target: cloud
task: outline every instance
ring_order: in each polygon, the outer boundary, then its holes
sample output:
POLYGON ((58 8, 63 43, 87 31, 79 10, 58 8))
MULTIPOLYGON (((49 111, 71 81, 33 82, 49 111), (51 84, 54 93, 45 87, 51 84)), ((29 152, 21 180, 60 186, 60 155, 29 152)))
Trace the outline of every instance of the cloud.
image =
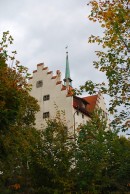
POLYGON ((86 4, 86 0, 74 0, 76 1, 58 0, 54 1, 50 0, 25 0, 21 1, 13 0, 5 0, 1 2, 0 11, 0 34, 3 31, 9 30, 15 40, 14 42, 14 46, 18 53, 17 57, 23 65, 28 66, 31 73, 35 69, 37 63, 44 62, 48 66, 50 70, 60 69, 64 79, 65 65, 65 46, 68 45, 71 76, 73 80, 73 85, 77 87, 82 84, 87 80, 92 79, 97 82, 105 78, 102 74, 95 70, 92 65, 92 61, 96 58, 94 51, 98 49, 93 45, 88 44, 87 40, 89 36, 93 33, 98 34, 102 33, 98 25, 96 24, 93 25, 88 19, 87 16, 90 10, 86 4))

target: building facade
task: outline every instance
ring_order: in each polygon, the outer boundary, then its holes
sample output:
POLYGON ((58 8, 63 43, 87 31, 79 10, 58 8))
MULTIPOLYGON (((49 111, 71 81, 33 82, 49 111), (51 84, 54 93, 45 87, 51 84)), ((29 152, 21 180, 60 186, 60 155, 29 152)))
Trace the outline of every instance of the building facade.
POLYGON ((38 129, 42 129, 46 126, 46 122, 48 118, 55 118, 58 111, 62 112, 61 117, 63 117, 63 119, 70 132, 77 128, 80 124, 84 124, 91 119, 91 112, 96 108, 100 107, 107 116, 107 111, 105 103, 103 96, 99 93, 98 94, 93 96, 81 97, 75 96, 73 95, 72 80, 70 76, 69 64, 68 57, 68 53, 66 53, 66 70, 65 74, 64 83, 62 82, 61 77, 61 71, 57 70, 55 75, 54 76, 52 71, 49 71, 48 67, 45 67, 43 63, 38 64, 37 66, 37 70, 33 71, 33 75, 30 79, 29 82, 32 86, 32 91, 31 89, 30 94, 38 100, 38 103, 40 107, 40 111, 36 114, 36 128, 38 129))

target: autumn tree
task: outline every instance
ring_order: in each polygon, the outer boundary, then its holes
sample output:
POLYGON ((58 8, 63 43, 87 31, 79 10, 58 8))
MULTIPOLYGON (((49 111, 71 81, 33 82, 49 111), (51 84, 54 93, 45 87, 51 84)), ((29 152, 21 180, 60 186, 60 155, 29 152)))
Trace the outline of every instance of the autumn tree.
MULTIPOLYGON (((11 57, 6 49, 7 45, 12 43, 13 40, 11 36, 9 36, 9 32, 4 32, 3 35, 2 41, 0 43, 1 48, 0 55, 0 76, 1 80, 0 89, 0 122, 1 130, 5 132, 9 127, 12 124, 19 125, 24 123, 25 126, 25 124, 30 125, 34 124, 35 113, 38 111, 38 107, 37 102, 34 98, 29 95, 29 91, 30 87, 27 82, 28 75, 27 68, 21 65, 20 65, 18 61, 13 61, 15 60, 14 56, 11 57), (8 64, 7 66, 8 61, 12 64, 13 63, 14 63, 12 68, 8 64)), ((17 52, 16 51, 12 51, 13 55, 17 52)))
POLYGON ((86 81, 85 85, 81 86, 81 90, 86 90, 91 94, 97 92, 98 89, 103 93, 110 95, 110 106, 109 110, 111 114, 113 114, 115 118, 113 122, 113 126, 120 128, 124 131, 126 130, 125 122, 129 117, 130 114, 129 109, 130 102, 129 89, 130 62, 129 53, 130 55, 129 30, 130 25, 129 18, 130 13, 129 8, 129 0, 98 0, 100 1, 95 0, 91 0, 88 5, 91 6, 91 12, 88 18, 94 22, 98 22, 103 30, 103 35, 101 36, 91 35, 89 39, 89 43, 98 43, 103 48, 99 51, 96 51, 96 54, 99 60, 93 62, 94 67, 100 71, 105 73, 106 77, 107 77, 108 83, 94 83, 91 81, 86 81))
POLYGON ((26 185, 27 168, 27 164, 30 153, 33 148, 33 145, 37 142, 38 133, 34 127, 35 118, 35 114, 39 109, 37 102, 34 98, 29 95, 29 91, 30 87, 27 82, 28 73, 27 72, 27 68, 21 66, 19 62, 15 60, 14 56, 17 52, 12 52, 13 56, 8 55, 8 46, 13 43, 13 39, 9 34, 9 32, 4 32, 2 39, 0 43, 0 192, 2 193, 6 192, 7 189, 9 194, 14 190, 23 189, 22 182, 26 185), (11 61, 11 66, 9 65, 11 61))

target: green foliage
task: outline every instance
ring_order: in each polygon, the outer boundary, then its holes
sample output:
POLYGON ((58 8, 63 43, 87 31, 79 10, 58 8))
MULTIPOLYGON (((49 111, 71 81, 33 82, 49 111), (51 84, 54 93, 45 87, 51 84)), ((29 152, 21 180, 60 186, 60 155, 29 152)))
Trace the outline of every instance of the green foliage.
POLYGON ((123 0, 125 1, 117 0, 106 1, 102 0, 98 1, 94 0, 90 0, 89 4, 92 8, 88 19, 94 22, 98 22, 104 30, 102 37, 92 35, 89 39, 89 43, 97 43, 102 46, 102 51, 96 51, 96 55, 98 56, 99 60, 93 62, 94 67, 100 71, 105 73, 106 77, 107 77, 108 83, 102 83, 98 84, 91 81, 86 81, 85 85, 81 86, 81 90, 86 90, 91 94, 97 92, 98 89, 103 93, 110 95, 110 106, 109 110, 112 115, 113 113, 116 119, 112 122, 116 128, 117 126, 123 130, 126 130, 125 122, 129 117, 130 113, 129 110, 130 102, 129 89, 130 61, 129 55, 130 51, 129 42, 129 29, 130 25, 129 18, 129 11, 128 4, 129 0, 123 0), (120 106, 120 111, 118 110, 120 106))
POLYGON ((35 114, 39 109, 37 102, 34 98, 30 96, 28 92, 30 87, 27 82, 27 68, 20 66, 18 61, 15 62, 15 57, 16 51, 12 52, 13 56, 8 56, 8 48, 9 44, 12 44, 13 38, 9 34, 9 32, 4 32, 2 40, 0 43, 0 104, 0 193, 10 193, 26 191, 28 183, 27 178, 28 176, 30 180, 30 178, 27 167, 27 163, 29 159, 31 152, 33 149, 33 145, 37 142, 39 138, 39 134, 33 126, 35 121, 35 114), (8 64, 10 58, 13 65, 11 68, 8 64))
POLYGON ((85 125, 81 126, 77 135, 75 139, 70 139, 71 136, 64 124, 59 117, 55 119, 48 121, 46 127, 41 135, 43 140, 39 141, 32 153, 32 158, 29 165, 30 166, 31 176, 32 177, 34 193, 38 194, 49 193, 47 194, 56 193, 58 194, 65 193, 71 194, 76 193, 82 194, 89 193, 95 194, 112 193, 121 193, 130 191, 128 185, 130 181, 129 175, 130 169, 130 141, 124 137, 118 137, 116 130, 113 131, 108 128, 106 120, 103 115, 101 110, 96 110, 92 115, 92 120, 85 125))
MULTIPOLYGON (((2 41, 0 43, 1 47, 0 52, 0 100, 0 130, 5 132, 12 124, 18 125, 25 124, 30 125, 28 124, 33 124, 33 123, 35 119, 35 114, 39 109, 37 102, 34 98, 30 96, 28 92, 30 88, 30 87, 27 82, 27 75, 28 77, 27 69, 26 67, 20 66, 18 61, 16 61, 16 62, 12 68, 8 67, 7 63, 10 58, 13 63, 15 58, 8 55, 6 49, 9 43, 12 44, 13 39, 9 34, 9 32, 4 32, 3 35, 2 41)), ((11 53, 16 54, 15 50, 11 53)))
POLYGON ((60 118, 56 117, 56 119, 47 121, 47 126, 44 130, 43 135, 43 140, 40 145, 41 146, 37 146, 37 148, 33 154, 34 158, 35 158, 32 164, 32 169, 34 176, 34 183, 36 191, 36 193, 40 194, 41 193, 68 193, 72 190, 73 186, 72 168, 73 164, 74 157, 73 152, 73 141, 70 140, 70 137, 66 127, 60 118), (40 177, 39 175, 40 172, 40 177))
POLYGON ((129 172, 130 174, 130 164, 129 166, 130 158, 130 138, 129 140, 124 137, 117 137, 112 141, 110 149, 110 156, 108 161, 107 174, 110 180, 109 183, 111 187, 114 191, 118 190, 120 193, 128 191, 130 191, 130 190, 127 185, 130 181, 129 172))
POLYGON ((130 167, 129 163, 130 157, 130 141, 124 137, 118 137, 117 132, 111 130, 107 127, 105 119, 101 115, 101 110, 96 110, 92 116, 92 121, 88 121, 87 125, 82 126, 78 136, 76 156, 76 191, 79 193, 85 193, 89 192, 94 194, 98 193, 109 193, 114 192, 112 193, 120 192, 118 193, 126 192, 129 190, 127 186, 130 181, 129 175, 130 167))

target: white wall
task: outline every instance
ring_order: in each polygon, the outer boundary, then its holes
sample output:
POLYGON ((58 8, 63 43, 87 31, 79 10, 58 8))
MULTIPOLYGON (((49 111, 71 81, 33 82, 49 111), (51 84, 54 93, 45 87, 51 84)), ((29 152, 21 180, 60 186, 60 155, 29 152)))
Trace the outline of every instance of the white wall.
MULTIPOLYGON (((73 108, 73 117, 76 117, 74 118, 76 119, 73 118, 73 120, 75 120, 75 127, 77 129, 80 124, 86 124, 88 120, 89 122, 90 118, 82 113, 81 113, 79 110, 77 115, 77 110, 73 108), (84 115, 84 119, 83 116, 83 114, 84 115)), ((73 122, 74 122, 74 121, 73 121, 73 122)))
POLYGON ((65 112, 66 118, 66 123, 69 129, 72 130, 72 124, 73 116, 72 109, 73 97, 71 96, 67 97, 67 90, 61 90, 62 88, 62 83, 61 83, 57 85, 57 81, 59 81, 59 78, 52 79, 53 75, 54 74, 50 73, 48 75, 49 69, 43 70, 44 65, 39 65, 41 66, 37 66, 37 72, 34 71, 32 79, 30 79, 29 83, 32 84, 32 89, 30 93, 30 94, 38 100, 38 104, 40 105, 40 110, 36 115, 36 126, 38 129, 42 129, 46 124, 46 119, 43 119, 43 112, 49 112, 50 114, 50 118, 54 118, 56 115, 57 110, 60 110, 65 112), (36 82, 40 80, 43 80, 43 86, 38 88, 36 88, 36 82), (49 94, 50 96, 50 100, 47 101, 43 101, 43 96, 49 94))

